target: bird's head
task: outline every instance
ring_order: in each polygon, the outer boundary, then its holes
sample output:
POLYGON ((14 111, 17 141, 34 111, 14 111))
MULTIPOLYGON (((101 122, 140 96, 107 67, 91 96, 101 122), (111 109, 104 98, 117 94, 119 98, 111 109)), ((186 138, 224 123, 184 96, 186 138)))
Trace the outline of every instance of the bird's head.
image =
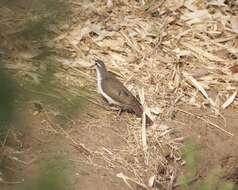
POLYGON ((100 70, 106 70, 106 67, 103 61, 98 59, 96 59, 95 62, 96 67, 100 70))
POLYGON ((99 59, 96 59, 95 62, 91 67, 96 66, 97 77, 98 76, 100 75, 100 77, 105 77, 106 76, 108 72, 105 65, 103 61, 99 59))

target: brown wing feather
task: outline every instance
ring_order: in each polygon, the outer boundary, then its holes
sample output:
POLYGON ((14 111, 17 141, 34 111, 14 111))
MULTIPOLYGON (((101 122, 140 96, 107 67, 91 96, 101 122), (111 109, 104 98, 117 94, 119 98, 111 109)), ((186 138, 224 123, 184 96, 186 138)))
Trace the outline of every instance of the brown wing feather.
POLYGON ((140 103, 139 102, 133 95, 118 79, 114 78, 111 77, 110 80, 104 79, 103 79, 102 83, 102 87, 103 91, 111 97, 115 97, 114 99, 122 104, 122 107, 131 110, 135 112, 137 116, 141 117, 142 113, 142 108, 140 103))
POLYGON ((123 104, 130 104, 132 94, 131 96, 131 94, 123 85, 119 80, 110 78, 112 79, 108 80, 104 79, 102 82, 102 88, 104 92, 114 99, 123 104))

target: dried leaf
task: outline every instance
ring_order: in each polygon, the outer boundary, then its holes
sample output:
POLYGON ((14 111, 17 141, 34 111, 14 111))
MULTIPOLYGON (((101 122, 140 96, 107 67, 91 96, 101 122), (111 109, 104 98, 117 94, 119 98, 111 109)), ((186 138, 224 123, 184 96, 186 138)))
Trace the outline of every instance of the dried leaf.
POLYGON ((187 42, 181 42, 183 46, 184 45, 187 49, 188 48, 192 51, 198 54, 198 56, 203 56, 212 61, 217 61, 222 62, 226 61, 224 59, 220 58, 215 55, 203 50, 204 49, 198 48, 200 47, 195 47, 194 44, 191 44, 187 42))
POLYGON ((133 189, 131 185, 129 184, 127 180, 128 180, 128 177, 126 176, 122 173, 118 173, 116 176, 123 179, 123 180, 127 185, 130 189, 133 189))
POLYGON ((184 77, 190 82, 192 83, 190 84, 193 84, 195 88, 201 92, 204 97, 208 100, 211 105, 215 107, 215 105, 214 101, 210 98, 205 90, 199 82, 194 78, 187 73, 185 72, 183 72, 184 77))
MULTIPOLYGON (((147 142, 146 127, 146 116, 145 111, 143 112, 142 123, 141 134, 142 142, 143 150, 146 151, 148 147, 147 146, 147 142)), ((143 88, 139 90, 138 88, 138 90, 140 99, 143 106, 144 106, 145 100, 144 94, 144 90, 143 88)))
POLYGON ((156 115, 160 115, 158 114, 162 113, 162 111, 160 107, 154 107, 150 109, 151 113, 155 114, 156 115))
POLYGON ((134 180, 134 179, 128 177, 122 173, 118 173, 116 176, 123 179, 124 182, 132 189, 133 189, 129 183, 128 184, 128 180, 135 183, 136 184, 146 189, 147 189, 146 185, 143 184, 139 182, 134 180))
POLYGON ((222 106, 222 109, 224 109, 228 107, 228 106, 232 104, 235 99, 237 94, 237 89, 225 102, 222 106))
POLYGON ((189 23, 189 24, 193 24, 203 22, 203 21, 211 18, 211 16, 208 11, 209 10, 205 9, 203 10, 197 10, 192 12, 188 12, 184 14, 181 16, 182 20, 183 20, 189 23))
POLYGON ((198 8, 195 3, 196 0, 186 0, 184 4, 185 7, 190 10, 194 10, 193 11, 198 9, 198 8))
POLYGON ((231 27, 233 32, 238 33, 238 16, 232 16, 231 19, 231 27))
POLYGON ((153 175, 149 178, 148 183, 149 188, 150 187, 153 187, 155 179, 155 177, 157 176, 153 175))
POLYGON ((197 79, 205 76, 209 74, 209 70, 206 68, 198 68, 200 69, 196 69, 192 71, 192 76, 197 79))
POLYGON ((238 65, 235 65, 229 68, 231 70, 232 74, 238 73, 238 65))
POLYGON ((184 0, 170 0, 165 2, 167 3, 165 5, 169 10, 174 11, 175 11, 180 8, 184 5, 184 0))
POLYGON ((178 48, 174 49, 173 51, 177 56, 178 58, 186 56, 190 56, 193 54, 191 52, 186 50, 182 50, 178 48))
POLYGON ((113 4, 112 0, 107 0, 107 7, 110 8, 114 5, 113 4))
POLYGON ((209 5, 222 6, 226 6, 224 2, 226 1, 224 0, 210 0, 212 1, 208 2, 209 5))

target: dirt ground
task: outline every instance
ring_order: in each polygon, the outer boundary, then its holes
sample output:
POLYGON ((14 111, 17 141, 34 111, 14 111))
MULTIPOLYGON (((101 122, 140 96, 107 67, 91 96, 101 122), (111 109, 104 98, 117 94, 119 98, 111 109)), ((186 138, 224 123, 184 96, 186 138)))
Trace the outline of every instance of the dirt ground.
MULTIPOLYGON (((128 128, 131 127, 128 122, 128 117, 134 118, 132 114, 124 113, 121 118, 117 118, 116 113, 112 111, 107 111, 95 112, 88 117, 82 116, 74 123, 64 127, 62 132, 55 126, 49 124, 49 116, 44 112, 34 115, 30 108, 24 114, 28 121, 27 125, 22 132, 23 136, 22 139, 23 144, 19 152, 21 162, 16 161, 16 166, 10 174, 14 171, 16 177, 8 181, 19 181, 24 178, 24 181, 16 184, 5 184, 1 185, 1 189, 6 190, 16 189, 24 183, 28 183, 37 172, 41 161, 48 158, 51 153, 57 160, 57 156, 64 157, 67 167, 66 175, 69 180, 68 185, 71 189, 82 189, 87 190, 100 189, 107 190, 112 189, 117 190, 126 189, 130 189, 122 179, 116 176, 120 173, 124 173, 128 176, 133 176, 129 169, 122 166, 110 163, 110 160, 102 159, 102 155, 106 153, 113 154, 108 150, 115 150, 119 149, 123 150, 126 145, 126 139, 128 135, 128 128), (76 145, 72 141, 82 143, 76 145)), ((191 188, 198 186, 200 180, 206 179, 209 174, 213 171, 220 171, 218 175, 220 179, 232 181, 238 183, 237 163, 238 157, 238 140, 237 142, 238 130, 237 126, 238 118, 238 113, 231 109, 223 113, 227 123, 226 130, 234 134, 233 138, 216 129, 195 116, 207 116, 212 120, 212 115, 210 111, 196 109, 192 107, 182 107, 176 112, 174 120, 168 121, 160 121, 179 131, 185 139, 189 139, 196 145, 197 165, 197 172, 198 180, 191 184, 191 188), (187 112, 195 115, 188 115, 187 112)), ((225 121, 222 119, 214 119, 215 123, 220 124, 225 121)), ((142 189, 140 188, 132 183, 131 184, 134 189, 142 189)), ((181 174, 185 171, 183 166, 181 166, 181 174)), ((130 155, 126 154, 121 156, 130 158, 130 155)), ((143 178, 145 183, 149 179, 143 178)))
MULTIPOLYGON (((142 1, 84 1, 72 0, 70 4, 72 16, 56 24, 52 23, 48 26, 52 39, 40 40, 35 36, 40 42, 47 41, 44 45, 37 44, 34 38, 28 41, 19 39, 18 29, 28 23, 28 2, 21 14, 16 12, 17 5, 0 8, 1 21, 6 30, 2 31, 0 56, 5 64, 4 68, 28 82, 26 86, 20 84, 20 87, 26 87, 30 84, 38 88, 28 89, 38 91, 30 98, 35 102, 43 86, 47 89, 41 93, 48 98, 52 95, 54 101, 58 100, 62 107, 67 106, 77 107, 76 101, 78 97, 88 98, 93 104, 87 105, 88 109, 80 112, 71 118, 58 114, 57 110, 46 104, 39 105, 40 109, 35 109, 36 104, 28 102, 17 112, 22 114, 23 122, 22 127, 15 132, 9 130, 0 148, 1 164, 5 168, 0 168, 0 190, 14 190, 22 189, 36 179, 39 174, 47 176, 52 166, 47 163, 51 160, 61 163, 61 167, 56 166, 58 173, 63 175, 62 183, 67 185, 65 189, 82 190, 100 189, 104 190, 183 189, 179 180, 180 176, 186 176, 188 172, 181 148, 188 142, 194 144, 195 168, 194 179, 190 176, 187 189, 198 189, 206 180, 215 182, 210 189, 222 182, 228 181, 238 185, 238 139, 237 85, 238 35, 237 1, 210 1, 190 0, 148 1, 144 6, 142 1), (148 149, 144 148, 141 130, 141 122, 132 114, 124 112, 119 119, 117 112, 109 109, 96 92, 94 71, 89 69, 96 57, 102 59, 110 70, 135 94, 140 95, 140 102, 144 96, 150 112, 155 115, 155 125, 147 130, 148 149), (58 65, 51 67, 52 60, 57 61, 58 65), (220 115, 216 115, 212 110, 220 111, 220 115), (37 59, 46 56, 41 62, 37 59), (152 187, 147 183, 154 182, 152 187), (169 147, 169 155, 165 147, 169 147)), ((32 38, 31 30, 19 30, 32 38)), ((51 14, 41 14, 48 16, 41 18, 49 19, 51 14)), ((32 21, 37 18, 32 11, 32 21)), ((37 23, 42 26, 40 16, 37 23)), ((16 0, 20 5, 23 1, 16 0)))
MULTIPOLYGON (((183 134, 189 138, 193 142, 197 145, 197 162, 198 160, 197 168, 198 176, 206 179, 208 175, 214 172, 218 176, 222 179, 227 179, 237 183, 238 175, 237 171, 238 165, 237 166, 238 154, 237 149, 238 151, 237 134, 238 136, 237 123, 238 115, 236 110, 231 110, 223 112, 227 125, 225 129, 235 135, 230 137, 222 132, 207 124, 200 120, 186 114, 182 113, 178 113, 176 117, 178 121, 180 121, 185 124, 182 128, 183 134)), ((184 110, 195 115, 212 117, 211 113, 205 110, 199 110, 191 108, 185 108, 184 110)), ((213 118, 213 122, 219 125, 219 124, 224 123, 224 119, 218 119, 213 118)))

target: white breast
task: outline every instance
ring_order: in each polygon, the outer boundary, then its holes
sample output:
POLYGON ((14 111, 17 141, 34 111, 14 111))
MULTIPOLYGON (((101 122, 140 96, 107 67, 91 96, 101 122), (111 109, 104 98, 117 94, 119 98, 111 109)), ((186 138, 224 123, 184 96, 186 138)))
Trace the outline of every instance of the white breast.
POLYGON ((96 66, 97 81, 97 88, 99 93, 102 94, 103 97, 107 100, 109 104, 120 105, 120 103, 114 100, 105 93, 102 88, 101 83, 102 78, 98 68, 96 66))

